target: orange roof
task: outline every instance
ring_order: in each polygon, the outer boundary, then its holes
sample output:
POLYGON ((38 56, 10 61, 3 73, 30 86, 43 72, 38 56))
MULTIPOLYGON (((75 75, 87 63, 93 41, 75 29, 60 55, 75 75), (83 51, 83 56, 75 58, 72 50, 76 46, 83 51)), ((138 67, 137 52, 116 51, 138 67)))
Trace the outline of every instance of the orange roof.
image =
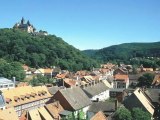
POLYGON ((57 117, 61 118, 60 117, 59 113, 64 110, 63 108, 57 100, 56 102, 52 103, 46 105, 45 107, 54 118, 59 118, 57 117))
POLYGON ((66 75, 67 74, 58 74, 57 73, 56 78, 59 78, 64 79, 66 75))
POLYGON ((47 68, 48 69, 44 69, 44 73, 47 74, 48 74, 52 73, 53 69, 47 68))
POLYGON ((16 87, 28 86, 29 85, 28 82, 21 82, 17 84, 16 87))
POLYGON ((27 71, 29 68, 30 67, 24 64, 23 66, 22 64, 23 69, 27 71))
POLYGON ((99 72, 105 73, 110 71, 110 69, 103 68, 99 70, 101 71, 99 72))
POLYGON ((3 120, 19 120, 18 116, 14 109, 15 108, 10 107, 12 108, 5 109, 1 111, 0 112, 0 119, 3 120))
POLYGON ((129 79, 128 75, 125 75, 117 74, 113 77, 115 77, 115 80, 127 81, 129 79))
POLYGON ((67 84, 71 86, 75 86, 76 85, 76 81, 71 79, 66 79, 63 81, 67 84))
POLYGON ((19 87, 3 90, 2 90, 4 97, 6 101, 7 102, 9 102, 9 104, 7 103, 6 106, 9 107, 21 105, 21 104, 25 104, 29 102, 37 101, 43 99, 52 97, 51 96, 50 92, 49 94, 47 87, 46 89, 46 86, 38 86, 34 87, 28 86, 22 86, 24 87, 19 87), (18 98, 16 102, 15 100, 15 95, 17 99, 18 98), (28 96, 29 98, 29 99, 27 98, 28 96))
POLYGON ((90 120, 109 120, 107 118, 102 111, 100 111, 94 115, 90 120))
POLYGON ((152 84, 159 85, 160 83, 160 74, 156 75, 155 75, 154 79, 152 83, 152 84))

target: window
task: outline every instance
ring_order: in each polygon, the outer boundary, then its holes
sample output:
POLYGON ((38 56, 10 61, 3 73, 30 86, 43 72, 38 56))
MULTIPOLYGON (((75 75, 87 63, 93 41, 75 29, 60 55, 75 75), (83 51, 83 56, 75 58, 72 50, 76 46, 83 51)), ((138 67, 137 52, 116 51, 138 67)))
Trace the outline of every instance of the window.
POLYGON ((4 88, 7 88, 8 86, 9 85, 4 85, 4 88))
POLYGON ((13 84, 10 84, 9 87, 13 87, 13 84))

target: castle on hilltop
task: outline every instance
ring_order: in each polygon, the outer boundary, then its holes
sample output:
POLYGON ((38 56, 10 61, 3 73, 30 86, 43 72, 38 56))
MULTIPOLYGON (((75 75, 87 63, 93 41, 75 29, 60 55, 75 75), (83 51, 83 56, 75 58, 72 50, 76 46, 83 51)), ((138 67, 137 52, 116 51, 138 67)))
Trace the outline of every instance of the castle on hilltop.
POLYGON ((29 19, 25 24, 25 19, 22 17, 20 24, 19 22, 14 25, 13 28, 15 28, 25 31, 29 33, 33 33, 37 30, 35 28, 31 23, 30 25, 29 19))
POLYGON ((39 32, 36 32, 36 28, 31 24, 30 25, 29 19, 26 23, 25 21, 26 20, 22 17, 21 21, 17 23, 13 26, 13 28, 22 30, 23 31, 27 31, 25 32, 32 33, 34 35, 47 35, 49 34, 45 31, 40 30, 39 32))

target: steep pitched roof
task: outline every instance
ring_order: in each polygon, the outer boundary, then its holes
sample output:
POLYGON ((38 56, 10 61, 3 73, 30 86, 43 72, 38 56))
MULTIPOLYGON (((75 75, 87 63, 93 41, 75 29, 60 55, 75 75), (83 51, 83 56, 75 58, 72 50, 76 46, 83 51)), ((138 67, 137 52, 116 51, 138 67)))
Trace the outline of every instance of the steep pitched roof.
MULTIPOLYGON (((74 87, 70 88, 62 89, 57 92, 55 95, 55 99, 59 100, 57 98, 56 99, 56 95, 57 93, 58 95, 58 92, 61 92, 60 93, 72 108, 72 110, 78 110, 85 107, 90 105, 91 103, 91 101, 90 100, 80 87, 74 87)), ((62 100, 61 102, 59 99, 60 103, 62 102, 62 100)))
POLYGON ((44 107, 40 107, 39 109, 38 107, 38 111, 45 120, 53 120, 53 119, 46 109, 44 107))
POLYGON ((30 110, 29 113, 31 120, 42 120, 40 115, 37 109, 32 109, 34 110, 30 110))
POLYGON ((128 75, 125 75, 117 74, 113 77, 115 77, 115 80, 121 81, 125 81, 125 82, 129 79, 128 75))
POLYGON ((57 100, 56 102, 45 105, 46 110, 54 117, 52 118, 60 118, 59 113, 63 111, 64 109, 63 108, 57 100))
POLYGON ((134 107, 143 107, 141 108, 147 111, 152 115, 154 114, 154 107, 150 101, 146 96, 143 91, 139 88, 137 88, 128 98, 124 100, 124 105, 130 109, 134 107))
POLYGON ((107 118, 102 111, 100 111, 94 115, 90 120, 109 120, 107 118))
POLYGON ((76 80, 74 80, 66 78, 65 80, 64 78, 64 81, 67 85, 72 86, 76 86, 76 80))
POLYGON ((159 103, 160 101, 159 97, 160 99, 159 94, 160 96, 160 89, 147 89, 145 92, 150 98, 152 102, 156 102, 159 103))
POLYGON ((98 83, 94 85, 88 86, 84 88, 83 87, 83 91, 87 94, 87 96, 90 98, 103 92, 107 90, 108 89, 109 89, 103 82, 99 82, 101 83, 98 83))
POLYGON ((111 84, 106 80, 101 81, 109 88, 112 88, 111 84))
POLYGON ((14 111, 14 108, 10 108, 0 111, 0 120, 2 119, 3 120, 19 120, 17 113, 14 111))
MULTIPOLYGON (((90 112, 97 113, 98 111, 109 112, 114 112, 115 110, 115 102, 109 101, 101 101, 97 102, 93 102, 90 106, 88 111, 90 112)), ((120 105, 119 103, 118 106, 120 105)))
POLYGON ((51 96, 51 95, 48 91, 46 87, 47 86, 38 86, 34 87, 30 86, 22 86, 24 87, 10 88, 12 89, 2 90, 4 97, 7 103, 8 100, 12 101, 11 102, 10 104, 6 104, 7 107, 20 105, 22 104, 26 104, 26 103, 35 101, 47 98, 50 98, 51 96), (21 100, 26 97, 29 97, 29 99, 21 100), (40 93, 41 95, 41 96, 39 95, 40 93), (19 101, 14 101, 17 100, 19 101))
POLYGON ((60 87, 56 86, 51 86, 53 87, 48 87, 48 90, 51 95, 54 95, 57 91, 61 89, 60 87))
POLYGON ((155 76, 153 80, 152 85, 158 86, 159 84, 160 86, 160 74, 159 74, 155 75, 155 76))

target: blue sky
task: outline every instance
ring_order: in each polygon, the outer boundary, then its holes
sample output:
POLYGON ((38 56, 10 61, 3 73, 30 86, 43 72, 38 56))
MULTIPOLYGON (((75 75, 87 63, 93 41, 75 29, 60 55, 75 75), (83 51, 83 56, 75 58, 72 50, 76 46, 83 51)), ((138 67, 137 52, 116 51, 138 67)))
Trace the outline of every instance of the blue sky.
POLYGON ((0 5, 0 28, 7 28, 11 27, 23 17, 27 20, 29 19, 32 24, 39 30, 41 29, 47 31, 51 34, 55 34, 55 35, 64 39, 68 43, 72 45, 81 50, 88 49, 98 49, 109 46, 122 43, 139 42, 149 42, 160 41, 160 0, 1 0, 0 5))

